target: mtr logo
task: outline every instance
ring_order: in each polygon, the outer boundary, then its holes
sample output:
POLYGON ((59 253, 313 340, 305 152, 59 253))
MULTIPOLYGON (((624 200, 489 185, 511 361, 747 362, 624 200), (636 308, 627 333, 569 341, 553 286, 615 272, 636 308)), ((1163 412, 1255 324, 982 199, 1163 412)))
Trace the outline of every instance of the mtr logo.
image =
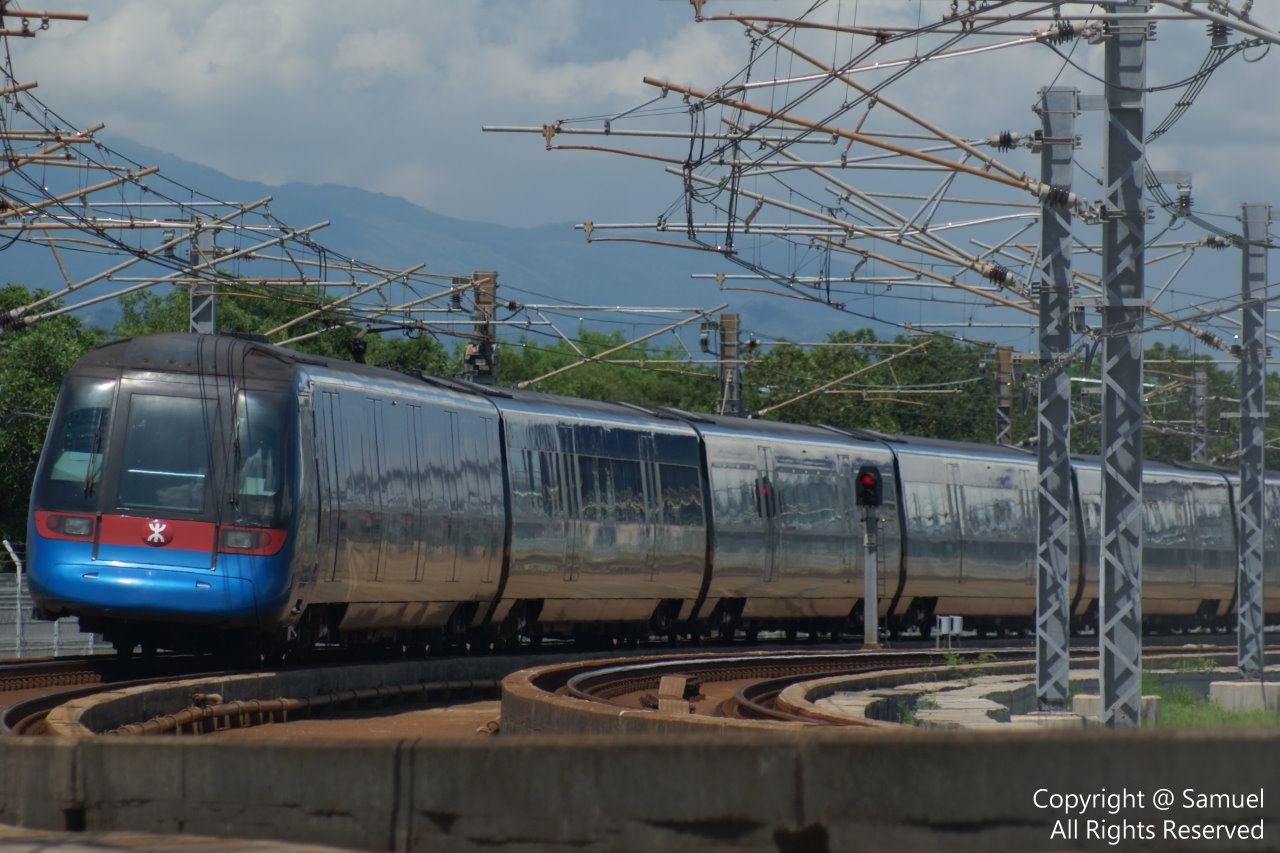
POLYGON ((167 545, 173 540, 173 533, 171 527, 168 523, 157 519, 146 522, 142 534, 143 540, 146 544, 159 547, 167 545))

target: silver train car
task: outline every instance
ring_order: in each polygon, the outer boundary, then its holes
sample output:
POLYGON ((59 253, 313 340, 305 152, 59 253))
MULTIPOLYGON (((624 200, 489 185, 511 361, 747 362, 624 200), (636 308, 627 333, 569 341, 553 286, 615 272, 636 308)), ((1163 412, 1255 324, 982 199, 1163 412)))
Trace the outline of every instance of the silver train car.
MULTIPOLYGON (((42 615, 77 614, 84 629, 105 633, 119 648, 205 648, 233 637, 285 646, 339 641, 428 646, 464 640, 486 642, 557 636, 736 635, 774 628, 836 633, 862 630, 863 518, 852 488, 856 471, 870 464, 882 473, 878 608, 889 631, 928 630, 937 615, 960 615, 980 631, 1020 631, 1034 625, 1036 543, 1036 459, 1014 449, 723 417, 485 387, 314 357, 234 336, 157 335, 112 342, 88 353, 66 378, 33 487, 28 543, 32 588, 42 615)), ((1226 627, 1235 617, 1234 477, 1218 471, 1149 464, 1145 474, 1144 618, 1154 628, 1226 627)), ((1096 459, 1073 462, 1072 611, 1080 628, 1096 621, 1101 471, 1096 459)), ((1280 543, 1272 524, 1266 534, 1267 612, 1280 612, 1275 574, 1280 543)), ((1268 513, 1280 510, 1280 481, 1267 479, 1268 513)))

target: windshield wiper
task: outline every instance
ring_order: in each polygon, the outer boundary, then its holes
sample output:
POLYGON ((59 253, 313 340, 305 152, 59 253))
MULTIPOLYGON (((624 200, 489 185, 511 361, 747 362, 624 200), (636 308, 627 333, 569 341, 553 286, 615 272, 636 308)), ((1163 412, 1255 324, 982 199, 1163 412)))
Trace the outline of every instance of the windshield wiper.
POLYGON ((94 424, 92 441, 90 446, 86 468, 84 487, 84 496, 91 496, 94 492, 94 477, 95 457, 99 456, 102 437, 102 422, 105 410, 99 406, 97 410, 97 418, 94 424))

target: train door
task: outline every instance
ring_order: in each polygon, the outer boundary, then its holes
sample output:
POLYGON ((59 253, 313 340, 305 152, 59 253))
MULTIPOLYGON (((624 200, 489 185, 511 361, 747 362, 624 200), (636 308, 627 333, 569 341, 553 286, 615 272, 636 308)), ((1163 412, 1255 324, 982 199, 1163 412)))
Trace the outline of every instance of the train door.
POLYGON ((779 521, 777 483, 777 475, 774 465, 772 450, 764 446, 759 446, 758 473, 756 493, 757 507, 765 529, 763 573, 763 582, 770 583, 777 579, 778 565, 778 555, 781 533, 779 521))
MULTIPOLYGON (((387 537, 393 526, 387 520, 386 491, 389 482, 387 477, 379 476, 369 484, 371 500, 370 511, 376 520, 377 542, 371 544, 373 562, 371 579, 377 583, 385 579, 388 546, 387 537)), ((373 423, 372 445, 367 448, 368 456, 365 461, 365 471, 386 473, 386 451, 385 410, 381 400, 370 397, 371 414, 373 423)))
POLYGON ((423 488, 428 476, 422 451, 422 437, 427 434, 421 405, 410 405, 408 409, 409 427, 409 458, 404 461, 411 473, 409 484, 411 491, 410 497, 414 518, 412 534, 412 545, 414 553, 414 567, 412 577, 413 582, 421 582, 424 578, 425 565, 427 561, 426 541, 428 533, 426 521, 428 506, 427 496, 423 488))
POLYGON ((1023 552, 1024 576, 1026 584, 1034 584, 1036 580, 1038 537, 1038 485, 1035 472, 1027 468, 1023 468, 1018 471, 1018 482, 1019 492, 1013 509, 1014 513, 1011 523, 1015 540, 1023 552))
POLYGON ((577 457, 571 425, 561 424, 558 428, 560 443, 560 451, 557 455, 557 473, 561 486, 564 533, 564 548, 563 577, 565 581, 577 581, 581 568, 581 550, 580 543, 582 535, 581 508, 581 493, 579 485, 577 457))
POLYGON ((319 394, 315 401, 317 478, 319 487, 318 529, 318 578, 336 582, 341 531, 342 500, 338 471, 339 458, 345 453, 340 444, 337 392, 325 391, 319 394))
POLYGON ((971 557, 976 555, 970 555, 972 531, 968 522, 964 498, 964 491, 959 464, 954 462, 946 462, 947 471, 945 495, 948 505, 943 514, 949 514, 953 522, 953 528, 957 535, 957 544, 955 548, 956 576, 959 582, 963 583, 966 578, 966 564, 971 557))
POLYGON ((642 541, 643 557, 642 574, 652 581, 656 579, 657 567, 656 553, 658 524, 662 510, 662 504, 657 472, 655 442, 653 435, 641 435, 640 439, 641 481, 644 508, 642 541))
POLYGON ((504 515, 502 508, 501 451, 498 445, 498 428, 496 418, 481 415, 478 419, 479 426, 472 438, 470 462, 473 486, 470 497, 473 503, 471 511, 475 514, 476 540, 483 547, 481 580, 485 583, 492 583, 501 556, 504 515))
POLYGON ((444 496, 445 506, 442 535, 445 547, 444 562, 446 581, 455 583, 457 576, 462 527, 465 523, 465 511, 463 505, 465 458, 463 451, 457 412, 445 410, 448 441, 448 452, 446 456, 446 475, 444 479, 445 492, 444 496))
POLYGON ((858 514, 855 504, 852 485, 855 472, 848 454, 839 454, 837 458, 837 478, 834 496, 836 504, 835 510, 840 544, 839 560, 841 581, 852 584, 857 563, 857 543, 862 539, 857 536, 858 514))
POLYGON ((457 450, 457 503, 452 517, 453 571, 450 580, 466 583, 491 582, 497 554, 501 547, 500 525, 502 497, 500 479, 496 476, 499 469, 499 450, 496 445, 496 425, 491 417, 463 411, 454 419, 459 443, 457 450))

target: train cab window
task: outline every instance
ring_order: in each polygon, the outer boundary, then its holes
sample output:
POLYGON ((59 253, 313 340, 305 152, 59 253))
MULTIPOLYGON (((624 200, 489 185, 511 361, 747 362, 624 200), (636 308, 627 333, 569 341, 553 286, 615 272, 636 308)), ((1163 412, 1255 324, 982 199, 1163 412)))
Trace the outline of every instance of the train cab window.
POLYGON ((262 524, 269 525, 279 516, 282 496, 284 448, 280 425, 286 421, 282 400, 275 395, 242 392, 237 398, 234 456, 228 502, 235 507, 236 523, 262 524))
POLYGON ((46 504, 66 509, 91 509, 96 506, 96 491, 101 482, 104 452, 107 444, 112 401, 117 383, 112 379, 81 378, 69 379, 63 395, 63 403, 50 430, 48 450, 44 457, 43 469, 37 478, 36 497, 38 507, 46 504))
POLYGON ((216 421, 217 402, 198 398, 133 394, 130 400, 125 441, 118 493, 118 505, 122 508, 159 511, 198 512, 204 508, 213 426, 216 421))

